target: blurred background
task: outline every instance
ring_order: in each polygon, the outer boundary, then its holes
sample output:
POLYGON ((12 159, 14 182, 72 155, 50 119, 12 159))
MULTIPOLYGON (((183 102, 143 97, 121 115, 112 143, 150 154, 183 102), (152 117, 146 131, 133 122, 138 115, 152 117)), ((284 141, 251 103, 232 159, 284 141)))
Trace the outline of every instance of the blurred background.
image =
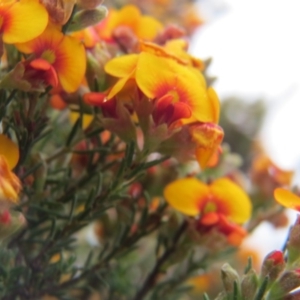
MULTIPOLYGON (((300 35, 300 1, 296 0, 198 0, 197 5, 198 9, 205 22, 193 33, 190 51, 196 56, 203 58, 214 58, 209 68, 209 75, 217 77, 214 86, 221 100, 223 113, 221 123, 227 135, 225 139, 230 145, 233 150, 242 155, 246 163, 249 156, 249 147, 254 137, 258 139, 269 157, 282 169, 290 169, 296 171, 293 182, 297 185, 300 179, 300 142, 298 136, 298 128, 300 128, 300 44, 298 40, 300 35)), ((283 246, 288 228, 276 229, 268 223, 264 223, 245 241, 246 245, 258 247, 263 255, 275 249, 279 249, 283 246)), ((290 222, 295 222, 295 213, 288 212, 290 222)))

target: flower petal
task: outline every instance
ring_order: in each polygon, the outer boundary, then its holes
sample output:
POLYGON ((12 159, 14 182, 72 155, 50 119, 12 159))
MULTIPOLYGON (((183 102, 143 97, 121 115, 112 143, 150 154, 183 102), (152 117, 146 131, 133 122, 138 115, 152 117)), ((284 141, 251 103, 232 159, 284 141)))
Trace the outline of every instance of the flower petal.
POLYGON ((201 123, 199 124, 191 125, 189 129, 191 136, 192 134, 192 140, 197 144, 195 153, 196 157, 201 169, 205 169, 206 166, 212 156, 217 150, 223 139, 224 133, 221 127, 212 123, 201 123))
POLYGON ((148 40, 153 40, 157 35, 163 28, 162 24, 151 16, 142 16, 140 19, 138 26, 136 28, 135 33, 138 38, 148 40))
POLYGON ((135 70, 138 60, 138 55, 136 54, 129 54, 131 55, 126 55, 119 57, 117 57, 107 62, 104 68, 107 73, 115 77, 120 78, 128 76, 135 70))
POLYGON ((239 224, 246 222, 251 216, 252 206, 251 201, 247 194, 236 184, 232 181, 226 178, 222 178, 213 182, 210 186, 210 190, 212 194, 218 208, 218 212, 224 215, 230 220, 239 224))
POLYGON ((290 191, 282 188, 276 188, 274 192, 274 196, 276 201, 283 206, 287 208, 290 208, 295 210, 300 211, 300 197, 296 195, 290 191))
POLYGON ((63 88, 66 92, 74 92, 78 88, 84 77, 85 72, 86 68, 86 55, 85 50, 83 44, 78 41, 74 38, 70 36, 64 36, 64 37, 58 48, 56 52, 56 59, 53 66, 57 72, 58 77, 61 84, 63 88))
POLYGON ((201 200, 205 198, 209 193, 209 188, 204 184, 200 181, 195 178, 183 178, 185 179, 180 179, 173 182, 167 185, 164 190, 164 196, 166 200, 172 207, 181 212, 187 215, 192 216, 197 216, 200 212, 201 200))
POLYGON ((37 1, 19 1, 10 6, 11 7, 4 12, 4 7, 0 7, 0 14, 3 18, 3 22, 1 30, 3 33, 3 41, 10 44, 13 43, 22 43, 30 40, 36 37, 42 33, 45 29, 48 23, 48 14, 44 6, 37 1), (5 13, 3 16, 3 12, 5 13))
POLYGON ((10 169, 13 169, 16 165, 19 159, 19 150, 17 145, 6 136, 4 134, 0 134, 0 155, 4 156, 7 162, 10 169))

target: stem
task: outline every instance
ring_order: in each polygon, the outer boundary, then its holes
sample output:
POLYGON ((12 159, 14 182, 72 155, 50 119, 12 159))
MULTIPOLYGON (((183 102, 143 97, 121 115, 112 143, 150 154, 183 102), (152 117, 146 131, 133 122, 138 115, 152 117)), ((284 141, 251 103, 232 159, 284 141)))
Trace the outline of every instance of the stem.
POLYGON ((166 248, 163 254, 157 261, 155 265, 150 273, 144 282, 144 283, 133 299, 134 300, 142 300, 148 293, 155 284, 156 279, 158 274, 159 274, 160 270, 163 265, 175 251, 179 240, 182 235, 185 231, 188 225, 188 221, 184 221, 175 234, 173 238, 172 245, 171 243, 170 247, 166 248))

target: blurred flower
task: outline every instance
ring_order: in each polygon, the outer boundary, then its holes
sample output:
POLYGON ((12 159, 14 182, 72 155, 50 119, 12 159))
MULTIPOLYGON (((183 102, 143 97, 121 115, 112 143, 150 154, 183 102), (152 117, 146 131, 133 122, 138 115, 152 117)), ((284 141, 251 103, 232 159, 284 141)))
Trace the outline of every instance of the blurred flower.
POLYGON ((158 33, 163 27, 161 23, 153 18, 149 16, 143 16, 137 7, 133 5, 127 5, 118 11, 113 9, 109 11, 108 17, 98 26, 97 26, 100 37, 108 41, 113 41, 115 37, 117 30, 121 28, 127 29, 135 35, 139 39, 151 40, 155 38, 158 33))
POLYGON ((18 202, 18 195, 21 189, 21 183, 17 176, 10 169, 14 168, 18 161, 19 157, 19 151, 17 146, 9 139, 4 135, 0 133, 0 146, 1 144, 0 151, 0 201, 8 200, 14 203, 18 202))
POLYGON ((289 186, 291 183, 294 173, 293 171, 287 171, 280 169, 265 153, 259 153, 254 159, 252 163, 251 172, 251 178, 253 183, 255 183, 266 197, 271 197, 274 189, 278 187, 289 186))
POLYGON ((39 1, 31 0, 33 1, 20 0, 22 1, 1 1, 0 6, 0 33, 4 42, 9 44, 16 43, 21 43, 26 42, 36 37, 42 33, 46 27, 48 23, 48 15, 46 10, 43 5, 40 4, 39 1))
POLYGON ((57 87, 59 83, 66 92, 74 92, 79 86, 83 79, 86 66, 86 58, 84 46, 73 37, 65 35, 54 27, 49 25, 48 28, 38 37, 28 42, 20 44, 16 44, 17 48, 22 52, 28 54, 34 53, 33 59, 27 60, 23 63, 25 67, 25 72, 23 77, 33 85, 50 85, 57 87))
POLYGON ((192 287, 192 291, 191 289, 192 294, 198 294, 206 292, 211 286, 211 284, 213 280, 213 278, 212 274, 201 274, 192 277, 188 279, 186 283, 187 285, 192 287))
POLYGON ((250 199, 244 191, 236 184, 226 178, 221 178, 215 181, 210 184, 206 184, 194 178, 186 178, 174 181, 165 187, 164 192, 165 198, 170 205, 177 210, 189 216, 199 217, 197 229, 201 231, 209 231, 214 228, 226 236, 230 243, 236 245, 240 243, 242 239, 246 234, 245 230, 236 224, 241 224, 247 221, 250 217, 252 208, 250 199))

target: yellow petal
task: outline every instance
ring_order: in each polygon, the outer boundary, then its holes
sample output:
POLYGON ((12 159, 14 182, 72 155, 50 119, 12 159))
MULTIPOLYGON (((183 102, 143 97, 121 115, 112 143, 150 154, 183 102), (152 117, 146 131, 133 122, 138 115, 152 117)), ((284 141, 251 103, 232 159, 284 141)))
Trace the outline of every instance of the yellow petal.
POLYGON ((56 53, 57 57, 56 61, 53 64, 53 66, 57 72, 58 77, 61 84, 63 88, 66 92, 75 92, 83 80, 86 68, 86 55, 84 47, 82 43, 78 41, 73 37, 69 36, 64 36, 64 37, 58 48, 56 53))
POLYGON ((149 16, 143 16, 140 20, 135 32, 137 37, 141 39, 149 40, 153 40, 157 35, 163 28, 162 24, 160 22, 153 18, 149 16))
POLYGON ((276 201, 283 206, 287 208, 290 208, 295 210, 300 211, 300 197, 296 195, 290 191, 282 188, 276 188, 274 192, 274 196, 276 201))
POLYGON ((106 63, 105 68, 104 68, 107 73, 115 77, 120 78, 128 76, 135 70, 137 63, 138 59, 138 55, 136 54, 129 54, 131 55, 126 55, 114 58, 106 63))
MULTIPOLYGON (((42 33, 45 29, 48 23, 48 14, 46 10, 43 5, 36 1, 21 1, 13 4, 3 15, 3 25, 1 29, 3 33, 3 41, 10 44, 13 43, 22 43, 30 40, 36 37, 42 33)), ((0 8, 0 14, 1 15, 3 8, 0 8)))
POLYGON ((19 159, 19 150, 17 145, 6 136, 2 134, 0 134, 0 155, 4 156, 7 162, 10 169, 13 169, 16 165, 19 159))
POLYGON ((208 98, 211 105, 211 110, 213 114, 213 118, 212 122, 217 123, 219 122, 220 112, 220 102, 217 94, 213 88, 211 87, 210 86, 207 90, 208 98))
POLYGON ((251 200, 243 189, 232 181, 226 178, 222 178, 213 182, 210 186, 210 190, 213 196, 217 201, 218 212, 226 216, 230 220, 240 224, 245 222, 251 217, 252 207, 251 200))
MULTIPOLYGON (((89 126, 92 122, 95 116, 87 114, 83 114, 82 119, 82 129, 84 130, 89 127, 89 126)), ((80 116, 80 114, 79 113, 74 111, 70 111, 69 116, 71 122, 73 125, 77 121, 80 116)))
POLYGON ((195 216, 199 215, 200 211, 201 204, 203 200, 209 194, 209 190, 207 186, 200 181, 194 178, 183 178, 185 179, 180 179, 173 182, 167 185, 164 190, 164 196, 167 202, 175 209, 187 215, 191 216, 195 216))

